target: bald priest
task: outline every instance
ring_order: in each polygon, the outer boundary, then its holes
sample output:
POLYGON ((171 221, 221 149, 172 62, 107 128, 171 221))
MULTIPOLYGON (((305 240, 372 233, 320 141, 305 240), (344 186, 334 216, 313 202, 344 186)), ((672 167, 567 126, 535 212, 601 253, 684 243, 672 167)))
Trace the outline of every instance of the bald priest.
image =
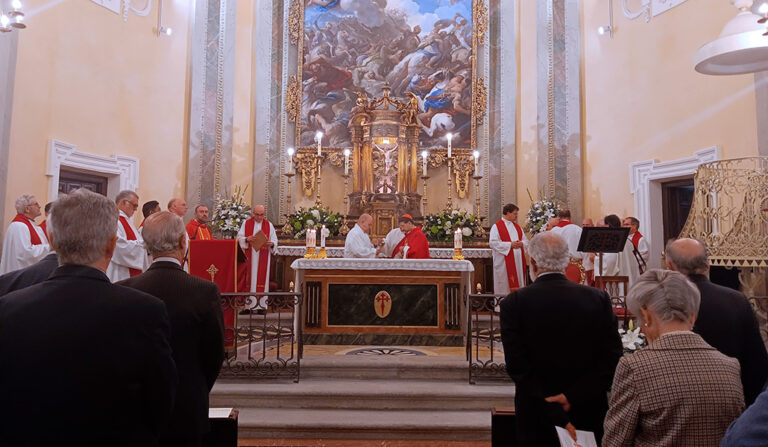
POLYGON ((356 224, 346 237, 344 251, 344 258, 374 258, 379 254, 380 250, 374 247, 369 235, 373 222, 372 216, 368 214, 361 214, 356 224))

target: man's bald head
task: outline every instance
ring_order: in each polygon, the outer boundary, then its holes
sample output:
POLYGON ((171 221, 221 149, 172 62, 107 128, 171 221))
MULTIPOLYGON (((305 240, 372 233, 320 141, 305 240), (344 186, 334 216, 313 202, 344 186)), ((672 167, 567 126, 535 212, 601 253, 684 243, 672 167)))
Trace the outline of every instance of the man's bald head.
POLYGON ((357 223, 366 233, 370 232, 373 221, 373 219, 371 215, 367 214, 362 214, 358 219, 357 223))
POLYGON ((709 267, 706 246, 698 240, 687 238, 681 238, 668 243, 665 251, 667 263, 670 270, 674 270, 686 275, 699 274, 707 274, 709 267))
POLYGON ((253 216, 256 222, 256 223, 260 223, 264 220, 265 216, 265 207, 262 205, 257 205, 253 207, 253 216))
POLYGON ((582 226, 585 227, 593 227, 594 225, 593 220, 590 218, 584 218, 582 222, 582 226))

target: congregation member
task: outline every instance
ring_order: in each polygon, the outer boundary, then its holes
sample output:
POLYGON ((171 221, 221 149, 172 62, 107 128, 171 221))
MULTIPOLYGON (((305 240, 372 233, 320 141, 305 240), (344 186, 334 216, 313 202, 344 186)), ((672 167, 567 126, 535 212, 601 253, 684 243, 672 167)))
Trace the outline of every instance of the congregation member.
MULTIPOLYGON (((250 292, 263 293, 269 293, 269 285, 271 258, 278 244, 275 226, 265 218, 266 212, 263 205, 256 205, 253 209, 253 216, 243 223, 237 235, 240 247, 245 251, 250 273, 250 292), (252 245, 257 239, 256 233, 262 232, 267 241, 257 251, 252 245)), ((250 303, 249 310, 253 310, 258 305, 258 313, 267 312, 267 297, 252 297, 250 303)))
POLYGON ((528 243, 528 239, 521 227, 517 222, 519 208, 513 204, 506 204, 502 209, 502 218, 491 227, 489 237, 489 245, 492 251, 494 280, 494 293, 498 295, 505 295, 525 285, 526 265, 525 249, 528 243))
POLYGON ((601 438, 603 422, 608 406, 606 394, 610 388, 615 368, 623 352, 616 317, 613 313, 608 295, 603 291, 569 281, 563 274, 569 262, 569 250, 567 242, 560 236, 551 232, 542 232, 531 239, 528 246, 532 271, 536 278, 533 284, 514 291, 501 302, 501 333, 507 371, 516 384, 515 398, 517 445, 521 447, 537 447, 560 446, 554 426, 565 427, 575 440, 575 429, 595 432, 597 440, 601 438))
POLYGON ((578 251, 578 246, 582 231, 581 227, 580 227, 571 221, 571 212, 567 208, 558 212, 558 223, 550 230, 553 232, 560 235, 568 243, 569 249, 570 257, 574 259, 582 259, 584 255, 578 251))
POLYGON ((141 235, 133 225, 132 218, 139 205, 139 196, 132 190, 123 190, 117 194, 115 201, 119 212, 119 219, 117 225, 117 243, 107 271, 107 276, 114 282, 138 275, 145 269, 148 259, 141 235))
POLYGON ((8 227, 5 234, 0 261, 0 274, 4 274, 33 265, 47 255, 50 250, 48 241, 42 229, 34 223, 35 219, 41 215, 40 206, 34 195, 21 195, 15 202, 16 215, 8 227))
MULTIPOLYGON (((606 253, 598 254, 594 262, 595 270, 595 275, 610 276, 626 276, 630 287, 636 281, 639 276, 639 264, 633 253, 633 246, 628 239, 626 244, 625 242, 622 252, 616 253, 606 253), (599 262, 602 256, 602 264, 599 262), (599 271, 602 267, 602 272, 599 271)), ((614 228, 621 228, 621 219, 617 216, 612 214, 606 216, 601 220, 605 223, 599 226, 614 228)))
POLYGON ((45 235, 49 240, 49 245, 50 243, 50 239, 47 230, 47 221, 53 202, 48 202, 44 207, 44 218, 43 220, 39 226, 42 230, 45 235))
POLYGON ((667 268, 680 272, 696 285, 700 293, 700 305, 697 318, 692 330, 698 334, 710 345, 722 353, 739 361, 745 404, 750 405, 762 391, 768 380, 768 355, 760 333, 759 325, 754 310, 744 294, 735 290, 712 283, 708 278, 709 265, 706 247, 700 241, 685 238, 670 242, 666 249, 667 268))
POLYGON ((622 226, 630 229, 629 238, 636 249, 647 265, 650 258, 650 244, 647 239, 638 231, 639 229, 640 222, 637 218, 629 216, 622 221, 622 226))
POLYGON ((159 202, 155 200, 151 200, 143 204, 142 209, 143 220, 139 226, 140 231, 144 224, 144 221, 152 214, 160 212, 161 208, 159 202))
POLYGON ((374 258, 380 253, 379 249, 375 248, 369 236, 373 222, 372 216, 368 214, 361 214, 355 225, 346 236, 344 250, 344 257, 349 258, 374 258))
POLYGON ((203 205, 197 205, 194 210, 194 218, 190 221, 186 227, 186 230, 189 240, 212 240, 213 238, 212 234, 207 224, 209 217, 209 210, 207 206, 203 205))
POLYGON ((420 227, 415 224, 413 217, 409 214, 403 214, 398 221, 404 224, 401 226, 404 236, 393 249, 393 258, 404 259, 426 259, 430 258, 428 242, 426 236, 422 231, 420 227))
POLYGON ((638 319, 649 344, 646 348, 621 358, 617 367, 610 397, 610 408, 606 417, 603 447, 626 446, 687 447, 717 446, 731 423, 745 408, 738 361, 719 352, 692 330, 699 309, 700 297, 698 289, 680 273, 655 269, 644 273, 631 289, 626 300, 628 308, 638 319))
POLYGON ((405 236, 405 220, 399 220, 398 227, 394 228, 388 232, 384 239, 380 241, 380 251, 379 255, 388 258, 392 258, 394 254, 394 249, 405 236))
POLYGON ((219 289, 215 283, 187 274, 181 267, 186 251, 185 228, 182 219, 169 212, 165 211, 150 216, 146 221, 143 232, 145 246, 154 259, 147 271, 136 277, 122 281, 117 284, 145 292, 163 301, 167 308, 171 330, 170 344, 179 378, 178 389, 168 430, 161 435, 161 446, 200 446, 202 435, 209 431, 208 415, 209 393, 218 375, 224 358, 223 337, 223 322, 219 289))
POLYGON ((0 372, 0 445, 135 446, 156 445, 159 435, 168 425, 178 380, 169 342, 170 330, 168 315, 162 301, 143 292, 112 284, 105 273, 117 242, 118 208, 106 197, 81 189, 55 201, 52 208, 49 226, 61 265, 48 280, 4 296, 0 300, 0 358, 4 360, 0 372))
POLYGON ((759 395, 753 404, 748 407, 731 425, 727 430, 725 435, 720 443, 720 447, 754 447, 766 445, 766 440, 768 440, 768 389, 759 395))
MULTIPOLYGON (((0 297, 13 291, 21 289, 41 282, 49 278, 58 266, 58 257, 53 249, 42 259, 36 263, 30 266, 1 275, 0 276, 0 297)), ((52 231, 49 230, 49 242, 53 244, 52 236, 52 231)))

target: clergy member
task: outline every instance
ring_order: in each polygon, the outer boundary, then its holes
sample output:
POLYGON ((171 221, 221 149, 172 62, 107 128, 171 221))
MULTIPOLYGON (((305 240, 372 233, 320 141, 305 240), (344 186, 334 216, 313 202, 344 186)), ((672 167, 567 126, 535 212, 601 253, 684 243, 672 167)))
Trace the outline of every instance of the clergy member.
MULTIPOLYGON (((247 259, 250 265, 250 292, 265 293, 269 292, 269 284, 271 256, 276 248, 278 241, 274 225, 265 219, 265 209, 263 205, 258 205, 253 208, 253 216, 244 222, 239 231, 237 236, 240 246, 245 250, 247 259), (267 240, 257 252, 251 245, 256 239, 255 234, 260 231, 265 235, 267 240)), ((258 310, 266 312, 267 297, 262 297, 258 299, 259 305, 258 310)), ((252 299, 250 309, 256 307, 257 299, 252 299)))
POLYGON ((405 257, 407 259, 426 259, 430 258, 429 248, 427 239, 420 227, 416 226, 412 216, 408 214, 404 214, 399 218, 399 222, 403 224, 401 227, 405 234, 402 240, 394 247, 392 257, 401 259, 405 257))
POLYGON ((131 219, 139 206, 139 197, 133 190, 120 191, 115 200, 119 213, 119 219, 117 225, 117 240, 113 255, 106 273, 112 283, 139 275, 144 270, 148 263, 147 253, 144 247, 140 232, 134 226, 131 219))
POLYGON ((370 239, 369 234, 372 226, 373 220, 372 216, 368 214, 361 214, 356 224, 346 237, 344 251, 344 258, 375 258, 380 251, 376 249, 370 239))
POLYGON ((577 250, 582 231, 580 227, 571 221, 571 214, 569 209, 559 211, 558 216, 559 222, 551 231, 561 236, 568 243, 571 258, 578 259, 582 259, 584 255, 577 250))
POLYGON ((14 202, 17 214, 8 227, 5 235, 0 262, 0 275, 29 266, 44 258, 50 250, 48 241, 42 229, 34 224, 34 219, 41 215, 41 208, 34 195, 23 195, 14 202))
MULTIPOLYGON (((597 254, 595 261, 595 276, 600 276, 600 267, 602 267, 602 276, 624 276, 628 277, 630 288, 640 276, 638 262, 633 253, 633 247, 631 243, 625 243, 623 251, 618 253, 607 253, 597 254), (603 259, 601 264, 600 259, 603 259)), ((621 228, 621 219, 617 216, 612 214, 604 217, 603 220, 605 227, 617 228, 621 228)), ((628 291, 623 291, 620 293, 625 293, 628 291)))
POLYGON ((507 295, 512 291, 524 286, 526 273, 525 252, 528 243, 528 239, 517 221, 519 209, 515 204, 506 204, 502 210, 502 218, 491 227, 489 238, 489 244, 492 251, 493 259, 494 285, 494 295, 507 295))
POLYGON ((189 240, 212 240, 213 238, 210 230, 207 224, 209 216, 209 209, 204 205, 198 205, 194 211, 194 219, 192 219, 186 227, 189 240))
POLYGON ((650 246, 647 238, 646 238, 638 231, 640 222, 636 217, 627 217, 622 221, 622 226, 630 228, 629 238, 642 257, 646 264, 649 262, 650 246))
POLYGON ((49 202, 45 205, 44 210, 44 219, 39 226, 42 230, 46 236, 46 238, 48 238, 47 225, 47 221, 50 210, 53 204, 53 202, 49 202))
POLYGON ((393 253, 395 248, 405 236, 405 231, 404 229, 405 225, 405 221, 400 221, 398 227, 390 230, 382 241, 380 241, 380 250, 379 255, 388 258, 392 258, 394 253, 393 253))
POLYGON ((139 232, 143 228, 145 220, 151 215, 160 212, 161 208, 159 202, 155 200, 151 200, 143 204, 142 209, 143 220, 139 226, 139 232))
MULTIPOLYGON (((184 219, 188 208, 186 200, 182 198, 171 198, 168 204, 168 211, 184 219)), ((189 247, 190 238, 186 231, 185 233, 187 252, 185 255, 184 261, 182 267, 185 272, 189 273, 189 265, 188 261, 189 247)))

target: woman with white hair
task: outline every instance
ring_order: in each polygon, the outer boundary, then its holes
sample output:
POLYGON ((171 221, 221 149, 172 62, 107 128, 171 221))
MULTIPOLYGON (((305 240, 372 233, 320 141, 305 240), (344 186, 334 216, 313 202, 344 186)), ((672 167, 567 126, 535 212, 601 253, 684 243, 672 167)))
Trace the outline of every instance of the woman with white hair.
POLYGON ((23 195, 16 199, 15 206, 17 213, 6 231, 3 243, 2 256, 0 260, 0 275, 33 265, 47 255, 50 250, 48 239, 42 229, 36 225, 34 220, 41 215, 41 207, 34 195, 23 195))
POLYGON ((631 313, 638 316, 642 329, 649 342, 649 346, 638 352, 622 357, 616 370, 610 398, 610 407, 605 420, 603 446, 705 447, 718 445, 730 423, 745 409, 738 361, 719 352, 691 330, 699 308, 700 296, 698 289, 680 273, 666 270, 650 270, 641 276, 631 289, 627 298, 627 305, 631 313))

